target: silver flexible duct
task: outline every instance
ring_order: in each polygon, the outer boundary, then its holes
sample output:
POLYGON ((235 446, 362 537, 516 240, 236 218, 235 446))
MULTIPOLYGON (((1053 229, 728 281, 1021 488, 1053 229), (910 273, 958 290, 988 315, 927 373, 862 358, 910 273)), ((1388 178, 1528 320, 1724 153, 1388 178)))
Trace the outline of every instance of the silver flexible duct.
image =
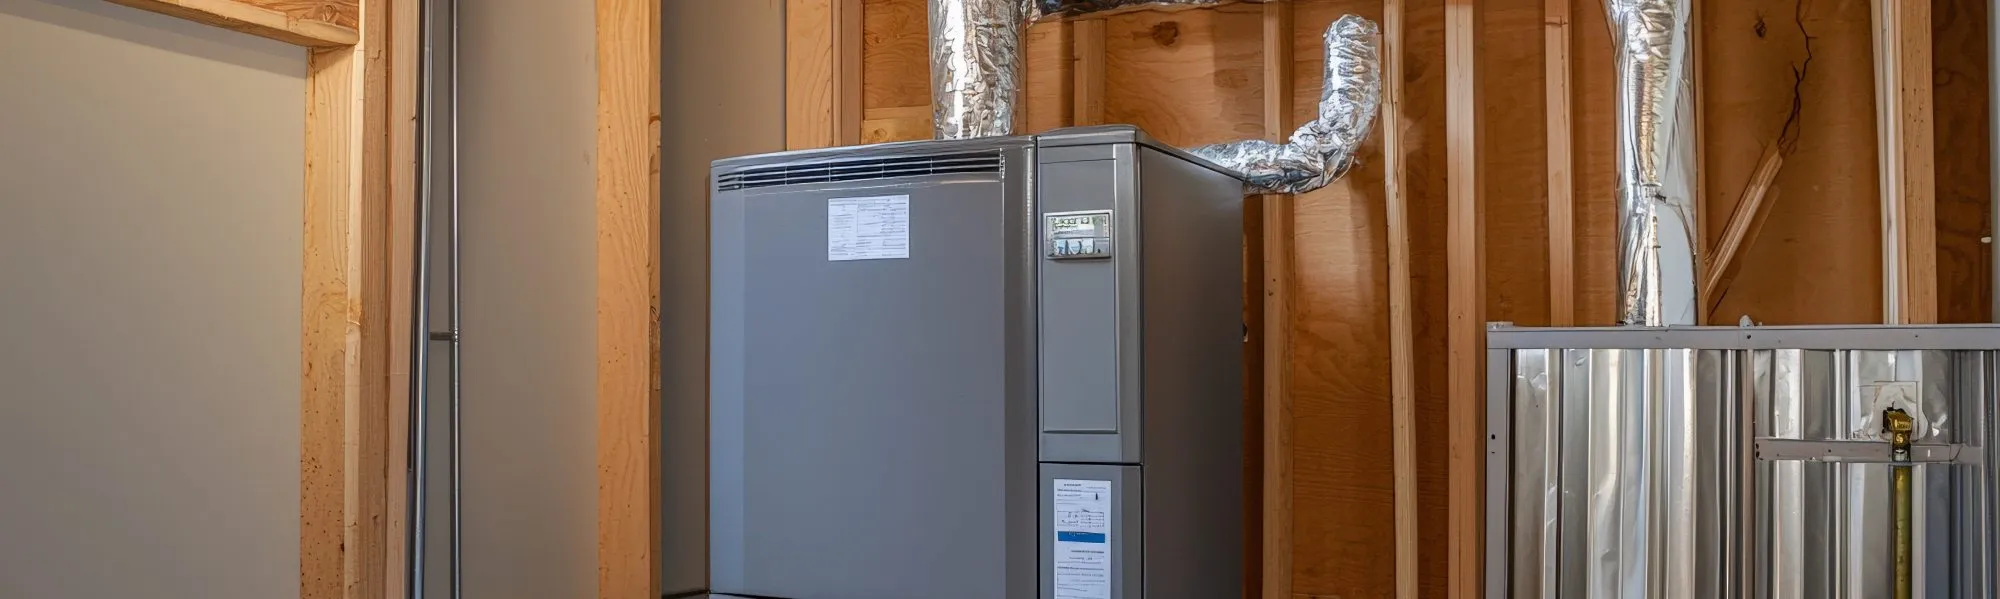
POLYGON ((1068 17, 1115 9, 1151 5, 1211 5, 1222 0, 929 0, 928 9, 935 138, 954 139, 1010 135, 1013 131, 1015 107, 1022 78, 1021 42, 1027 22, 1044 17, 1068 17))
POLYGON ((1692 201, 1695 177, 1692 93, 1689 77, 1691 49, 1688 15, 1691 0, 1605 0, 1616 46, 1618 75, 1619 246, 1619 316, 1621 324, 1647 326, 1691 325, 1696 323, 1696 258, 1697 220, 1692 201))
MULTIPOLYGON (((1045 16, 1071 16, 1140 5, 1215 4, 1214 0, 929 0, 935 137, 942 140, 1010 135, 1013 131, 1015 104, 1021 82, 1023 28, 1029 19, 1045 16)), ((1379 28, 1367 20, 1350 14, 1334 22, 1325 33, 1325 77, 1318 117, 1297 129, 1285 145, 1263 140, 1245 140, 1193 148, 1192 153, 1243 174, 1252 187, 1270 192, 1299 193, 1321 188, 1343 175, 1352 166, 1356 150, 1369 131, 1380 103, 1379 28)))
POLYGON ((1023 61, 1020 49, 1027 7, 1022 0, 930 0, 928 9, 935 136, 941 140, 1011 135, 1023 61))
POLYGON ((1354 163, 1356 151, 1369 132, 1380 102, 1381 88, 1378 46, 1379 30, 1376 24, 1353 14, 1337 19, 1325 32, 1325 76, 1318 117, 1298 128, 1284 145, 1264 140, 1245 140, 1192 148, 1191 153, 1241 173, 1252 187, 1265 191, 1281 193, 1302 193, 1324 187, 1345 174, 1354 163))

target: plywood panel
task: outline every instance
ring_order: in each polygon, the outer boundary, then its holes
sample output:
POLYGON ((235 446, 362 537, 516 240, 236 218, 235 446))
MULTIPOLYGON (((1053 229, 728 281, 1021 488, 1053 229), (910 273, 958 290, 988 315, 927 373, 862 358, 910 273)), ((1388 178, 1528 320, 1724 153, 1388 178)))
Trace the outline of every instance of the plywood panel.
POLYGON ((1185 146, 1231 140, 1263 137, 1261 43, 1262 7, 1236 3, 1209 10, 1131 12, 1105 18, 1105 121, 1138 125, 1165 143, 1185 146))
POLYGON ((856 144, 860 141, 863 116, 862 67, 864 29, 860 0, 787 0, 786 9, 786 108, 787 148, 796 150, 856 144))
POLYGON ((862 0, 863 35, 862 70, 861 74, 864 109, 874 109, 913 106, 928 106, 930 102, 927 9, 926 0, 862 0))
MULTIPOLYGON (((1386 201, 1379 134, 1363 146, 1360 166, 1327 188, 1296 196, 1295 283, 1292 305, 1292 370, 1294 507, 1294 593, 1332 596, 1385 597, 1394 593, 1393 463, 1390 354, 1383 340, 1389 339, 1386 201)), ((1315 118, 1323 88, 1324 32, 1337 17, 1352 13, 1380 21, 1381 3, 1374 0, 1324 0, 1295 3, 1292 77, 1295 85, 1291 124, 1315 118)))
POLYGON ((1781 192, 1758 239, 1743 251, 1741 268, 1735 282, 1722 294, 1713 321, 1733 322, 1743 314, 1766 324, 1879 322, 1881 315, 1881 269, 1870 8, 1867 2, 1810 2, 1803 5, 1802 19, 1794 20, 1794 0, 1750 0, 1739 2, 1709 2, 1704 9, 1706 131, 1705 168, 1710 210, 1703 218, 1703 236, 1714 244, 1766 145, 1775 142, 1792 106, 1793 69, 1807 57, 1799 20, 1811 37, 1814 59, 1802 92, 1798 149, 1787 157, 1773 187, 1781 192))
POLYGON ((1074 94, 1075 90, 1072 33, 1072 24, 1065 21, 1051 21, 1031 25, 1024 40, 1026 59, 1025 89, 1019 109, 1025 112, 1025 133, 1035 133, 1074 124, 1074 94))
POLYGON ((1539 327, 1549 323, 1547 172, 1547 139, 1544 54, 1544 0, 1488 0, 1483 3, 1480 68, 1495 75, 1484 80, 1480 116, 1488 130, 1480 152, 1488 230, 1486 291, 1489 319, 1539 327))
POLYGON ((1938 314, 1941 323, 1991 322, 1991 252, 1980 238, 1990 235, 1991 172, 1988 136, 1991 104, 1988 97, 1988 3, 1974 0, 1946 0, 1933 3, 1935 111, 1936 159, 1936 200, 1938 292, 1938 314))

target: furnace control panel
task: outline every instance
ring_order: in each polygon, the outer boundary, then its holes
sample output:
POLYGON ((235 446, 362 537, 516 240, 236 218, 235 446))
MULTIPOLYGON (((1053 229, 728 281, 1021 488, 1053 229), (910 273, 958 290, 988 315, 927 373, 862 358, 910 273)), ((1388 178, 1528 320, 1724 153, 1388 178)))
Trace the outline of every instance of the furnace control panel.
POLYGON ((1044 215, 1045 257, 1054 260, 1094 259, 1111 257, 1113 252, 1112 211, 1107 210, 1048 213, 1044 215))

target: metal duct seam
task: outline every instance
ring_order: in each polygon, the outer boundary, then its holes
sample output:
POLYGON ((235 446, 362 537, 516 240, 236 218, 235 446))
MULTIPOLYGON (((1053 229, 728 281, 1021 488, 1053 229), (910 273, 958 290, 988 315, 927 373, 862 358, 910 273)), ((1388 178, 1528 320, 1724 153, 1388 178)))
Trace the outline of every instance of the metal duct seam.
POLYGON ((1264 140, 1245 140, 1198 147, 1189 152, 1241 174, 1253 189, 1277 193, 1302 193, 1322 188, 1345 174, 1355 162, 1357 149, 1367 136, 1379 106, 1381 94, 1378 42, 1380 33, 1376 24, 1353 14, 1337 19, 1325 32, 1325 78, 1317 118, 1298 128, 1284 145, 1264 140))
POLYGON ((1607 13, 1615 39, 1618 90, 1619 238, 1619 315, 1621 324, 1646 326, 1693 325, 1696 319, 1696 215, 1692 201, 1694 182, 1692 97, 1688 71, 1691 57, 1688 24, 1689 0, 1606 0, 1607 13))

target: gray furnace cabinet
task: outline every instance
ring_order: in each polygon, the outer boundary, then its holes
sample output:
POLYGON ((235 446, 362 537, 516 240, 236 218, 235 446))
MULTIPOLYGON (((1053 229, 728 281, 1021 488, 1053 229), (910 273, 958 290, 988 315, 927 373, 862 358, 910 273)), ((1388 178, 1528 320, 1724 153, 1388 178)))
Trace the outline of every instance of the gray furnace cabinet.
POLYGON ((710 587, 717 594, 794 599, 1211 599, 1240 595, 1243 571, 1242 183, 1231 174, 1156 142, 1130 126, 1065 129, 1037 136, 899 143, 742 157, 714 162, 711 225, 710 587))

